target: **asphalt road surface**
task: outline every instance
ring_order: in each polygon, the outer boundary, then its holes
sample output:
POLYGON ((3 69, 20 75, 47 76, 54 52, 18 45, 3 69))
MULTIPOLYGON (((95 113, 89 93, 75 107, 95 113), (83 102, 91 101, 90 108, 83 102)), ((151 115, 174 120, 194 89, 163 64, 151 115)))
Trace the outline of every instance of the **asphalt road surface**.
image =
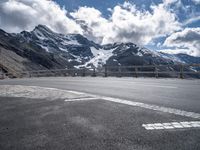
POLYGON ((0 91, 0 149, 50 149, 95 150, 149 150, 200 150, 200 128, 199 124, 200 118, 200 80, 161 79, 139 78, 120 78, 78 77, 57 77, 55 78, 9 79, 0 81, 0 85, 17 85, 34 86, 52 88, 88 93, 88 97, 81 99, 80 94, 76 101, 71 101, 61 98, 54 98, 54 100, 47 98, 37 98, 37 99, 25 97, 12 97, 2 96, 0 91), (169 124, 174 126, 168 129, 169 124), (138 106, 135 102, 139 102, 140 105, 138 106), (188 117, 189 112, 192 117, 188 117))

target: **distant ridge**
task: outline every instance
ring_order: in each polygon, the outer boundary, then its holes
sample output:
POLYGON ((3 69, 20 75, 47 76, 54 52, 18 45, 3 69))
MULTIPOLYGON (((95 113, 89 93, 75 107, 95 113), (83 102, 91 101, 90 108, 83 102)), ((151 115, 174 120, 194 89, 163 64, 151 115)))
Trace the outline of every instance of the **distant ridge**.
POLYGON ((135 65, 160 65, 186 63, 186 64, 193 63, 200 63, 200 58, 191 56, 184 54, 166 54, 161 52, 155 51, 150 50, 144 47, 140 47, 133 43, 113 43, 105 45, 101 45, 89 40, 85 37, 79 34, 71 34, 65 35, 56 33, 51 30, 47 27, 43 25, 37 25, 34 30, 30 32, 24 31, 20 33, 16 34, 10 34, 0 29, 0 50, 2 51, 1 55, 5 55, 3 57, 7 59, 7 63, 13 63, 21 67, 18 67, 18 71, 40 70, 43 69, 74 68, 85 67, 94 67, 99 68, 106 64, 114 66, 135 65))

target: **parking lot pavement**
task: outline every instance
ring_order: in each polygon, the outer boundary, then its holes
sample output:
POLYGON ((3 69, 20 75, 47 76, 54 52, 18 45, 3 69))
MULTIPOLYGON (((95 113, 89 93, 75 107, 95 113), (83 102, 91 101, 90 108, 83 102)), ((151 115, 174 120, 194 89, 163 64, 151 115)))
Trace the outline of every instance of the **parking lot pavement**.
POLYGON ((67 99, 62 97, 52 99, 49 97, 37 98, 19 97, 12 97, 11 95, 8 97, 4 96, 0 97, 0 150, 7 150, 13 149, 20 150, 31 150, 40 149, 55 150, 55 149, 64 150, 131 150, 135 149, 140 150, 200 150, 200 128, 180 128, 151 130, 147 130, 144 126, 149 124, 168 123, 176 122, 177 123, 183 122, 198 121, 198 119, 179 115, 172 114, 165 112, 142 108, 142 107, 128 105, 89 97, 89 98, 79 96, 67 99))
POLYGON ((8 79, 0 81, 0 85, 12 85, 16 86, 17 85, 36 86, 52 88, 56 88, 66 90, 72 90, 77 91, 99 95, 118 98, 126 99, 131 101, 135 101, 144 103, 168 107, 175 108, 187 111, 191 111, 193 112, 200 113, 200 103, 199 94, 200 84, 200 80, 190 80, 170 79, 140 78, 118 78, 110 77, 106 78, 98 77, 93 78, 89 77, 46 77, 42 78, 32 78, 12 79, 8 79))

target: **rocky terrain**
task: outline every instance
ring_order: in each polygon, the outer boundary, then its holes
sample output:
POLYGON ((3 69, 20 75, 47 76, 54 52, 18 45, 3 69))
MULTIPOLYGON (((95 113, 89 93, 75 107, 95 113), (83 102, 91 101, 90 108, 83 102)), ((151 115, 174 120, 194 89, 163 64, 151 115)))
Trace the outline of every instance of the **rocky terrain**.
POLYGON ((182 64, 200 63, 200 58, 191 56, 184 54, 179 54, 173 55, 147 49, 147 48, 139 46, 133 43, 113 43, 105 45, 101 45, 89 40, 85 37, 79 34, 71 34, 65 35, 56 33, 52 31, 44 25, 38 25, 34 30, 30 32, 24 31, 17 34, 13 33, 11 34, 4 31, 0 30, 0 54, 1 59, 0 63, 3 64, 12 70, 17 70, 18 72, 25 71, 39 70, 54 69, 77 68, 83 67, 88 68, 92 67, 99 68, 106 64, 108 66, 120 66, 143 65, 157 65, 182 64))

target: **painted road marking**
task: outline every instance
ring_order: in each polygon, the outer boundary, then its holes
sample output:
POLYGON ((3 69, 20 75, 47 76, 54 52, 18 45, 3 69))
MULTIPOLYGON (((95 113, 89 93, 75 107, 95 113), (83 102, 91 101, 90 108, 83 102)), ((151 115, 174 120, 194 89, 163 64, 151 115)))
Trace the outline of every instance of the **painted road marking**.
MULTIPOLYGON (((81 95, 93 97, 95 99, 91 99, 89 100, 102 99, 108 101, 114 102, 122 104, 124 104, 132 106, 137 106, 139 107, 148 109, 158 111, 169 113, 181 116, 188 117, 196 119, 200 119, 200 114, 198 113, 186 111, 178 109, 167 107, 160 106, 148 104, 143 103, 139 102, 135 102, 133 101, 127 100, 116 98, 101 96, 87 93, 75 91, 69 90, 63 90, 61 91, 72 92, 70 93, 81 95)), ((48 88, 50 89, 59 90, 61 89, 54 88, 48 88)), ((68 101, 70 100, 65 100, 68 101)), ((72 99, 71 101, 73 101, 72 99)))
POLYGON ((200 119, 200 114, 198 113, 185 111, 183 110, 177 109, 166 107, 159 106, 155 105, 147 104, 139 102, 135 102, 127 100, 117 99, 119 98, 104 97, 99 98, 101 99, 114 102, 122 104, 124 104, 132 106, 137 106, 143 108, 159 111, 173 114, 182 116, 187 117, 193 118, 196 119, 200 119))
POLYGON ((66 91, 73 94, 77 94, 79 95, 86 94, 81 92, 76 91, 72 91, 68 90, 66 91))
POLYGON ((179 87, 171 86, 166 86, 168 85, 164 86, 152 84, 146 84, 144 85, 140 84, 136 85, 139 86, 146 86, 153 87, 164 88, 168 88, 175 89, 179 87))
MULTIPOLYGON (((66 91, 70 93, 79 95, 86 94, 84 93, 76 91, 66 90, 65 90, 54 88, 44 87, 40 87, 43 88, 51 90, 57 90, 61 91, 66 92, 66 91)), ((30 86, 28 87, 32 87, 36 88, 38 86, 30 86)))
MULTIPOLYGON (((147 86, 152 87, 165 88, 170 88, 174 89, 179 88, 175 86, 165 85, 151 84, 144 84, 140 82, 136 82, 132 81, 131 83, 137 84, 137 86, 147 86)), ((81 81, 79 80, 70 80, 71 83, 69 84, 78 84, 75 82, 79 82, 81 81)), ((88 84, 88 81, 86 80, 84 81, 83 79, 81 82, 87 82, 88 84)), ((118 81, 111 81, 114 82, 120 82, 118 81)), ((93 81, 90 81, 90 83, 93 83, 93 81)))
POLYGON ((91 97, 88 97, 84 98, 80 98, 68 99, 64 100, 68 102, 71 101, 84 101, 93 100, 97 100, 99 98, 91 97))
POLYGON ((166 130, 175 129, 190 128, 200 128, 200 121, 190 121, 188 122, 177 122, 161 123, 146 124, 142 124, 142 128, 143 127, 147 130, 166 130))
MULTIPOLYGON (((86 93, 82 92, 74 91, 70 90, 66 90, 55 88, 40 87, 40 88, 45 88, 51 90, 56 90, 64 93, 67 92, 68 92, 79 95, 84 95, 85 98, 87 96, 92 98, 90 100, 102 99, 103 100, 114 102, 122 104, 130 105, 131 106, 135 106, 152 110, 154 110, 169 113, 186 117, 188 117, 196 119, 200 119, 200 115, 199 113, 191 112, 173 108, 160 106, 148 104, 127 100, 116 98, 102 96, 91 94, 86 93)), ((38 87, 40 86, 27 86, 30 87, 38 87)), ((83 100, 87 100, 85 99, 81 99, 80 97, 80 101, 83 100)), ((71 101, 75 101, 75 100, 71 99, 71 101)), ((65 101, 70 101, 70 100, 65 99, 67 100, 65 101)), ((77 102, 78 100, 76 98, 77 102)))

